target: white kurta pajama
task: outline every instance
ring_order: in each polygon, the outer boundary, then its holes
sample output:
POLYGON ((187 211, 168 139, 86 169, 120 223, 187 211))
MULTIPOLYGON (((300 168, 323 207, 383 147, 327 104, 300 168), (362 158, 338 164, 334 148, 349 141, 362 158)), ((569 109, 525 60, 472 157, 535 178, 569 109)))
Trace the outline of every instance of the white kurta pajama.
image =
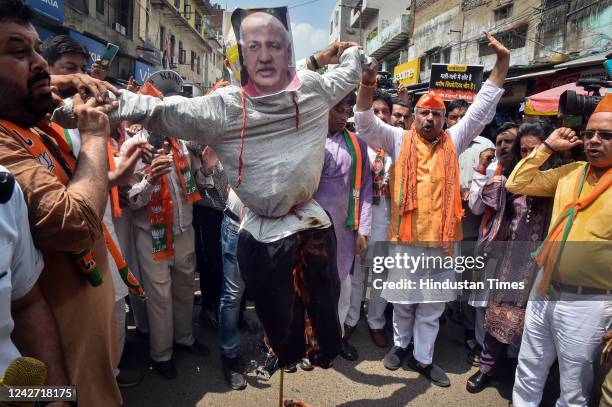
MULTIPOLYGON (((388 184, 392 163, 391 157, 386 153, 382 160, 382 164, 384 171, 382 182, 384 186, 384 192, 380 194, 378 203, 372 203, 371 234, 368 243, 368 255, 363 257, 356 256, 355 261, 354 270, 351 279, 351 293, 350 306, 346 320, 346 324, 353 327, 357 325, 360 317, 361 308, 361 304, 364 297, 364 286, 368 278, 368 269, 366 259, 370 259, 377 255, 385 255, 376 253, 377 242, 382 242, 386 241, 390 215, 390 201, 387 195, 388 191, 388 184)), ((380 290, 371 290, 368 304, 367 319, 368 325, 370 329, 377 330, 384 328, 386 322, 384 314, 387 302, 380 294, 380 290)), ((377 159, 377 152, 368 146, 368 155, 370 162, 374 166, 377 159)), ((373 179, 373 183, 377 181, 373 179)))
MULTIPOLYGON (((430 364, 433 357, 433 350, 439 327, 438 320, 444 310, 444 303, 456 299, 456 293, 452 290, 429 291, 433 296, 424 299, 422 290, 383 290, 382 295, 394 304, 394 343, 398 346, 406 347, 412 337, 415 341, 415 360, 425 364, 430 364)), ((486 80, 462 121, 447 130, 455 146, 458 157, 493 118, 497 105, 504 91, 486 80)), ((405 130, 385 124, 375 116, 372 109, 362 112, 355 112, 355 123, 361 137, 370 144, 381 148, 389 153, 395 163, 398 158, 405 130)), ((391 246, 389 256, 393 255, 393 250, 413 256, 418 256, 422 253, 431 256, 447 256, 440 248, 434 247, 404 246, 400 249, 391 246)), ((430 276, 439 281, 447 280, 453 282, 456 278, 454 270, 446 270, 430 276)), ((406 270, 389 273, 389 281, 399 281, 404 278, 411 279, 416 277, 406 270)), ((459 254, 457 246, 454 252, 459 254)))
MULTIPOLYGON (((166 361, 172 358, 174 343, 190 346, 195 340, 192 334, 192 319, 195 267, 195 235, 192 225, 192 206, 185 197, 175 165, 172 163, 171 172, 166 176, 173 205, 173 215, 172 224, 174 255, 172 259, 158 261, 153 258, 152 249, 151 227, 148 217, 148 205, 155 185, 148 182, 145 176, 145 163, 139 162, 134 176, 130 183, 129 204, 133 212, 134 239, 141 271, 142 285, 148 297, 146 307, 148 324, 150 329, 150 358, 156 362, 166 361)), ((122 144, 122 155, 135 142, 147 139, 148 133, 144 130, 122 144)), ((184 142, 178 142, 189 163, 190 155, 184 142)))

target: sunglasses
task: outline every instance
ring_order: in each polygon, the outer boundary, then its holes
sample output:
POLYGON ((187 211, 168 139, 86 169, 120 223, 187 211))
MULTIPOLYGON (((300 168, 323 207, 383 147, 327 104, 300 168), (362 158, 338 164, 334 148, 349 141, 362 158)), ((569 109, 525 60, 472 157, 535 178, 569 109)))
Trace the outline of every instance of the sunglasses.
POLYGON ((602 130, 582 130, 580 133, 581 137, 585 140, 589 140, 593 138, 596 134, 599 135, 600 139, 604 141, 610 141, 612 138, 612 131, 602 130))

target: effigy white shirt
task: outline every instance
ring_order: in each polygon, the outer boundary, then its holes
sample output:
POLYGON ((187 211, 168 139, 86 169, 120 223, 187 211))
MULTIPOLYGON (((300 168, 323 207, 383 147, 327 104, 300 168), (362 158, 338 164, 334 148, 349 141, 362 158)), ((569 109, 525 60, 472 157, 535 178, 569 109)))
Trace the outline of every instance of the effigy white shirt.
POLYGON ((272 242, 306 229, 318 229, 330 227, 331 222, 323 209, 312 198, 317 189, 322 170, 330 109, 357 87, 361 77, 361 56, 357 47, 345 51, 341 57, 339 66, 323 75, 309 71, 297 71, 302 85, 295 91, 255 98, 243 97, 238 86, 230 86, 219 89, 212 94, 196 98, 172 97, 161 99, 122 91, 118 109, 109 115, 112 122, 124 120, 141 123, 147 130, 213 146, 229 178, 229 183, 246 207, 241 226, 260 242, 272 242), (244 137, 242 181, 236 188, 243 129, 244 137))

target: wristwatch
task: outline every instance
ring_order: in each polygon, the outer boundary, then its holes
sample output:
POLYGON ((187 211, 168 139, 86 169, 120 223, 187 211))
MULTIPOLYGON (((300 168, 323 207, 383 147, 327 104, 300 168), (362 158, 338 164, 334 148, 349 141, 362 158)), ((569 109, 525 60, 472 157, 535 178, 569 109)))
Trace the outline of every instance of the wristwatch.
POLYGON ((312 54, 309 58, 315 70, 319 70, 321 67, 317 61, 315 56, 313 55, 312 54))

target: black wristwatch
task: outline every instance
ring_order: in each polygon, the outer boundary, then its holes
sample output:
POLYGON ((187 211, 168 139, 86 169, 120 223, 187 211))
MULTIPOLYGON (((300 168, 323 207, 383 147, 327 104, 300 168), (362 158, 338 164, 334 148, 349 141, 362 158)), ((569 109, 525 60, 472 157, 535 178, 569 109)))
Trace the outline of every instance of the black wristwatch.
POLYGON ((314 55, 312 55, 309 57, 310 61, 315 69, 315 70, 319 70, 321 67, 317 61, 314 55))

